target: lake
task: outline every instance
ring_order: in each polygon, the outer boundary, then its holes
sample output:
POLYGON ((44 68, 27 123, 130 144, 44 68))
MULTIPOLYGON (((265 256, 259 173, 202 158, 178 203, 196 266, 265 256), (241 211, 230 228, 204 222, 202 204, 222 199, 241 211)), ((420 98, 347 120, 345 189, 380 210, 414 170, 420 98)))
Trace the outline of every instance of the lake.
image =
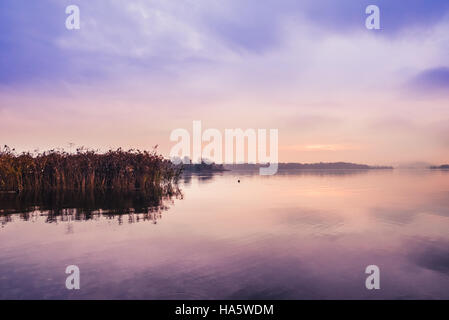
POLYGON ((449 172, 436 170, 370 170, 366 171, 298 171, 280 172, 274 176, 261 176, 248 172, 228 172, 213 174, 185 175, 180 182, 181 194, 174 197, 148 201, 141 195, 90 196, 90 200, 66 198, 21 198, 17 195, 5 195, 0 205, 0 299, 356 299, 449 299, 449 172), (80 268, 80 290, 68 290, 65 286, 66 277, 65 268, 74 264, 80 268), (380 290, 367 290, 365 268, 376 264, 380 270, 380 290))

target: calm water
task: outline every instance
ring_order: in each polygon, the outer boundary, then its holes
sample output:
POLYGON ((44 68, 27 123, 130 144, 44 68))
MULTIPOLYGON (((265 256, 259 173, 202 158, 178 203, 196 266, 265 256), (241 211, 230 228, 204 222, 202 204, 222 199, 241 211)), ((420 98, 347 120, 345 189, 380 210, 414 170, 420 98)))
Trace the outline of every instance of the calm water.
POLYGON ((75 203, 86 202, 81 205, 71 203, 72 199, 14 199, 14 195, 2 202, 0 237, 0 298, 38 299, 70 298, 180 299, 316 299, 341 298, 384 299, 449 298, 449 171, 387 171, 361 172, 299 172, 266 177, 242 173, 228 173, 213 175, 185 177, 181 183, 182 195, 159 203, 147 203, 139 196, 114 196, 100 198, 95 194, 91 200, 77 199, 75 203), (65 287, 65 267, 76 264, 81 269, 81 289, 68 291, 65 287), (365 290, 365 267, 372 264, 380 266, 381 290, 365 290), (71 206, 79 209, 63 209, 71 206))

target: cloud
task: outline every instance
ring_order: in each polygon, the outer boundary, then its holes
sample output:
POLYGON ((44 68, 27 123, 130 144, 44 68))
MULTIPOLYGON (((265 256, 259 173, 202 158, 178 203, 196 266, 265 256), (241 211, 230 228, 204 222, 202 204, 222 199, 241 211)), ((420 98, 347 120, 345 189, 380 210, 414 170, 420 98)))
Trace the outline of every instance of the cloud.
POLYGON ((381 13, 381 27, 387 34, 395 36, 400 35, 401 31, 406 33, 415 28, 423 30, 426 29, 428 30, 446 18, 449 12, 449 2, 445 0, 436 0, 432 1, 424 0, 409 0, 405 2, 400 0, 379 0, 375 1, 369 0, 360 1, 365 5, 372 4, 376 4, 379 6, 381 13))
MULTIPOLYGON (((13 1, 8 0, 0 2, 0 27, 2 31, 0 37, 0 83, 15 83, 24 81, 35 80, 36 77, 57 77, 63 74, 66 64, 63 52, 56 47, 53 42, 54 37, 59 35, 64 30, 61 28, 55 28, 58 22, 58 12, 64 13, 64 11, 57 11, 58 8, 47 1, 27 1, 21 0, 13 1)), ((60 23, 63 24, 64 20, 60 23)))
POLYGON ((229 0, 224 4, 213 6, 211 11, 209 4, 219 1, 200 1, 199 7, 203 9, 207 7, 208 14, 204 18, 205 26, 212 26, 216 33, 231 42, 250 50, 268 49, 272 45, 277 43, 276 36, 281 28, 283 23, 287 19, 292 19, 314 25, 328 33, 342 33, 366 31, 365 26, 366 15, 365 10, 369 5, 376 4, 380 7, 382 32, 380 34, 386 36, 395 36, 399 33, 417 27, 427 29, 443 20, 449 12, 449 2, 445 0, 428 1, 424 0, 409 0, 405 5, 403 1, 395 0, 369 0, 347 1, 323 0, 305 0, 301 1, 293 0, 268 0, 264 1, 248 0, 243 2, 238 0, 229 0))
MULTIPOLYGON (((145 74, 156 78, 162 75, 173 77, 179 73, 199 66, 208 65, 225 67, 242 57, 247 61, 270 52, 291 49, 285 46, 286 33, 292 33, 288 38, 301 42, 303 51, 290 53, 303 61, 307 58, 311 49, 347 55, 352 52, 339 52, 338 44, 322 42, 336 35, 349 37, 348 41, 357 42, 362 31, 364 35, 372 35, 364 28, 365 8, 373 1, 295 0, 239 1, 199 0, 169 1, 156 0, 78 1, 81 11, 81 30, 71 32, 65 29, 65 8, 71 1, 42 0, 38 2, 20 0, 5 0, 0 2, 0 28, 5 31, 0 34, 0 57, 0 84, 34 83, 42 81, 85 82, 131 74, 145 74), (290 29, 292 24, 301 25, 300 29, 290 29)), ((445 0, 428 1, 420 0, 410 0, 405 4, 399 1, 378 0, 381 12, 382 35, 387 37, 418 26, 422 31, 429 30, 441 21, 449 11, 449 2, 445 0)), ((275 63, 282 68, 282 60, 275 63)))
POLYGON ((409 84, 409 88, 412 90, 421 92, 425 93, 434 92, 445 92, 449 93, 449 67, 435 67, 437 68, 428 69, 421 72, 412 78, 409 84))

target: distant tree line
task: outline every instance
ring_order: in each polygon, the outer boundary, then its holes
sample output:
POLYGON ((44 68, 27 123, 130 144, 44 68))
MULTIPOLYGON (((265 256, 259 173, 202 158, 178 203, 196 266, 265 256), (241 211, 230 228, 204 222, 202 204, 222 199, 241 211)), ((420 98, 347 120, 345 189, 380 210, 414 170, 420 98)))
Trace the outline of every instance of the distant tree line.
MULTIPOLYGON (((278 168, 282 170, 324 170, 322 169, 331 170, 343 170, 341 169, 350 170, 358 170, 381 169, 392 169, 392 167, 386 166, 371 166, 363 164, 359 164, 343 162, 325 163, 322 162, 318 163, 279 163, 278 168)), ((227 164, 223 167, 230 170, 257 170, 261 167, 267 166, 262 164, 227 164)))
POLYGON ((449 169, 449 164, 443 164, 445 165, 437 166, 432 166, 429 168, 434 169, 449 169))
POLYGON ((182 168, 183 173, 184 172, 218 172, 227 171, 222 164, 208 163, 203 161, 200 163, 180 164, 179 167, 182 168))

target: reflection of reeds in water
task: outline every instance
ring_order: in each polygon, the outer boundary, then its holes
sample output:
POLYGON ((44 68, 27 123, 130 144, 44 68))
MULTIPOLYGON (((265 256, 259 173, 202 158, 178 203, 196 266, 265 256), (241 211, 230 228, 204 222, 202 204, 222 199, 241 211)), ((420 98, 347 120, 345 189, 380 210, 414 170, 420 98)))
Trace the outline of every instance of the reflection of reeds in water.
POLYGON ((117 219, 119 224, 126 222, 130 223, 142 221, 151 221, 155 224, 162 216, 162 212, 168 209, 174 200, 183 197, 181 190, 175 185, 168 190, 160 187, 156 190, 120 191, 113 190, 84 192, 78 191, 54 192, 23 192, 19 194, 6 194, 0 195, 0 222, 3 226, 18 215, 20 219, 27 221, 34 221, 44 215, 47 223, 92 220, 103 218, 110 219, 117 219))

